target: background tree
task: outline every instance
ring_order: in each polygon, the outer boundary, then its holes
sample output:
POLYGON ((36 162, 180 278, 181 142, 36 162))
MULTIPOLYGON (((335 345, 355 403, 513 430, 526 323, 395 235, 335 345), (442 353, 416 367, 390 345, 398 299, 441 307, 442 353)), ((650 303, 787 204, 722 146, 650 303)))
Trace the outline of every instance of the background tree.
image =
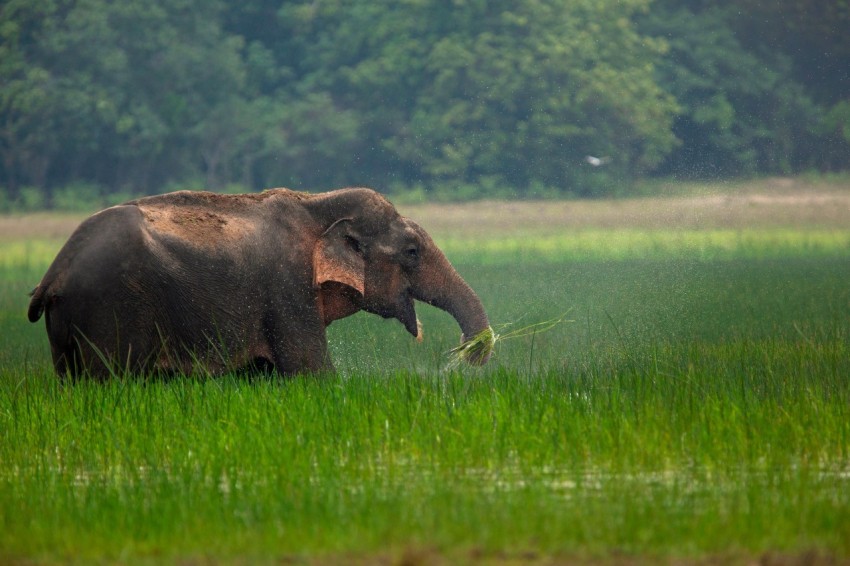
POLYGON ((414 188, 453 198, 555 194, 597 195, 628 192, 634 179, 654 175, 710 177, 850 169, 850 9, 846 2, 819 3, 783 0, 767 5, 755 0, 654 0, 386 0, 330 2, 307 0, 120 0, 8 0, 0 5, 0 209, 11 203, 64 203, 104 192, 109 200, 177 188, 252 190, 273 186, 316 188, 361 184, 392 191, 414 188), (593 167, 584 160, 589 155, 606 158, 604 167, 593 167))
POLYGON ((241 40, 223 35, 218 22, 220 5, 206 0, 161 0, 157 2, 135 2, 26 0, 7 3, 0 13, 1 28, 11 64, 2 66, 3 80, 19 85, 15 90, 3 86, 3 121, 9 126, 4 131, 4 175, 10 188, 25 184, 55 186, 80 180, 117 189, 141 191, 160 187, 192 173, 202 123, 212 116, 221 116, 245 80, 240 58, 241 40))
POLYGON ((50 17, 56 8, 54 2, 45 0, 29 2, 10 2, 0 8, 0 94, 0 150, 2 154, 2 181, 13 198, 18 196, 18 191, 22 181, 42 186, 46 184, 49 157, 55 146, 50 135, 50 123, 45 118, 55 103, 50 87, 50 74, 41 61, 34 61, 28 52, 35 48, 42 21, 50 17))
POLYGON ((359 118, 360 146, 355 148, 354 163, 369 181, 444 186, 454 183, 508 187, 517 195, 534 186, 558 186, 584 195, 594 189, 582 168, 584 155, 594 152, 613 155, 612 169, 625 176, 646 172, 670 150, 675 140, 670 129, 675 102, 654 83, 651 63, 664 46, 636 33, 629 19, 633 12, 647 3, 614 1, 404 2, 404 11, 387 1, 344 4, 289 3, 280 14, 302 67, 295 66, 297 75, 312 88, 327 93, 336 107, 354 111, 359 118))
POLYGON ((848 166, 846 143, 832 133, 841 126, 840 118, 830 123, 828 110, 850 92, 850 78, 845 70, 850 67, 850 42, 838 32, 850 25, 848 10, 833 3, 818 5, 789 0, 763 5, 757 1, 725 2, 658 0, 648 14, 638 20, 641 32, 667 40, 669 51, 657 64, 659 84, 676 98, 682 108, 672 129, 683 143, 662 162, 654 173, 704 177, 751 175, 759 173, 787 174, 808 169, 834 169, 848 166))

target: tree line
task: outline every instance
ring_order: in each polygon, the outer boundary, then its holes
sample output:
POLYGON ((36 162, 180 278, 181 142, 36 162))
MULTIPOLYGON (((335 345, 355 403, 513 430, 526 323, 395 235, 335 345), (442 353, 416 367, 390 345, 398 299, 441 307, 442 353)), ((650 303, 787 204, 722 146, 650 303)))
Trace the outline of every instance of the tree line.
POLYGON ((633 181, 646 176, 717 177, 850 169, 850 6, 845 2, 730 0, 252 0, 5 0, 0 9, 0 207, 30 202, 63 206, 80 200, 121 197, 179 188, 253 190, 276 186, 311 189, 367 184, 389 192, 412 191, 451 199, 490 196, 603 195, 627 190, 633 181))

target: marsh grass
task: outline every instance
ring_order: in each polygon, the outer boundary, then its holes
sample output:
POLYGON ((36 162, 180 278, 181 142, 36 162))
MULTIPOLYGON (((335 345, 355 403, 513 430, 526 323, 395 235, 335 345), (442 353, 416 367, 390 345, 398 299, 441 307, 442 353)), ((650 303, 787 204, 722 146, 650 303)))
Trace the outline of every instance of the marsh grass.
POLYGON ((55 252, 37 250, 0 260, 0 506, 0 560, 145 562, 195 560, 257 562, 403 554, 405 548, 431 548, 468 561, 472 549, 493 555, 530 549, 545 554, 682 558, 817 550, 841 557, 850 556, 850 290, 850 267, 843 247, 797 249, 789 254, 731 251, 722 257, 664 252, 668 236, 659 235, 657 255, 609 254, 608 232, 600 231, 588 260, 564 251, 559 260, 488 261, 457 253, 458 269, 482 298, 496 329, 497 356, 486 367, 446 366, 459 332, 450 315, 424 305, 417 306, 426 336, 419 345, 398 324, 360 313, 329 327, 329 343, 339 372, 335 376, 250 380, 238 375, 148 380, 121 374, 107 382, 60 383, 53 375, 43 326, 25 322, 27 295, 55 252), (541 333, 538 321, 563 320, 570 319, 541 333))
POLYGON ((279 553, 366 551, 423 541, 447 547, 477 545, 492 551, 533 545, 543 551, 619 549, 635 553, 688 554, 740 549, 798 550, 813 545, 847 553, 848 495, 848 358, 843 338, 814 347, 806 343, 763 342, 654 348, 630 359, 613 352, 576 360, 576 368, 524 373, 501 367, 484 375, 356 374, 334 378, 248 383, 234 375, 212 381, 184 378, 168 383, 120 379, 103 384, 58 385, 49 373, 4 382, 0 397, 6 439, 0 451, 5 466, 0 481, 1 548, 12 555, 47 549, 49 556, 85 559, 120 555, 167 556, 272 557, 279 553))
POLYGON ((503 265, 529 262, 544 263, 560 263, 564 261, 625 260, 668 260, 672 258, 712 261, 716 260, 780 258, 795 257, 850 257, 850 229, 747 228, 733 229, 589 229, 569 230, 555 234, 522 234, 498 236, 482 241, 471 248, 468 239, 449 236, 439 239, 438 244, 451 256, 463 263, 503 265))

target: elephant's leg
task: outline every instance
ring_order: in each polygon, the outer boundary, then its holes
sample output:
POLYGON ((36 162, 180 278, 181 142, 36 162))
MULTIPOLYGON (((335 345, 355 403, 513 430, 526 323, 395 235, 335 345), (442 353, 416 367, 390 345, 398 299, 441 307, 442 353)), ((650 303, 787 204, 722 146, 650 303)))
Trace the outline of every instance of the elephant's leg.
POLYGON ((293 375, 299 373, 318 373, 333 372, 334 368, 329 355, 325 330, 317 312, 303 313, 284 312, 281 316, 275 317, 271 324, 266 325, 267 338, 276 370, 283 375, 293 375))
POLYGON ((81 309, 74 309, 75 303, 59 299, 52 302, 46 316, 46 323, 51 349, 52 358, 55 370, 60 377, 75 380, 85 376, 100 380, 109 378, 109 371, 100 357, 106 358, 109 354, 102 349, 96 351, 93 344, 102 342, 92 342, 97 339, 88 332, 89 326, 81 309))
POLYGON ((300 373, 319 373, 334 372, 334 367, 332 363, 323 336, 320 344, 309 336, 291 337, 279 339, 275 342, 275 346, 273 354, 275 367, 280 374, 287 375, 292 375, 300 373))

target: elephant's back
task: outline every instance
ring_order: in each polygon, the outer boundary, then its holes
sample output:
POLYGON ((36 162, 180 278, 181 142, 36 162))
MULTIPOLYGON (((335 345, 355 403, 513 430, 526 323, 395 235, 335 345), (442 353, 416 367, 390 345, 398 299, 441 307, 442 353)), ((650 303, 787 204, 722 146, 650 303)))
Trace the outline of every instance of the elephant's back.
POLYGON ((143 241, 143 220, 139 210, 134 206, 119 205, 96 213, 81 223, 62 247, 40 282, 33 291, 28 313, 29 319, 33 322, 59 298, 77 298, 81 293, 96 294, 109 286, 110 280, 115 278, 118 266, 132 257, 131 248, 136 247, 143 241))
POLYGON ((79 279, 89 280, 98 278, 103 274, 114 273, 118 263, 131 261, 134 250, 144 243, 145 238, 143 217, 136 206, 119 205, 99 212, 85 220, 72 234, 59 252, 42 280, 40 287, 58 292, 59 288, 79 279))

